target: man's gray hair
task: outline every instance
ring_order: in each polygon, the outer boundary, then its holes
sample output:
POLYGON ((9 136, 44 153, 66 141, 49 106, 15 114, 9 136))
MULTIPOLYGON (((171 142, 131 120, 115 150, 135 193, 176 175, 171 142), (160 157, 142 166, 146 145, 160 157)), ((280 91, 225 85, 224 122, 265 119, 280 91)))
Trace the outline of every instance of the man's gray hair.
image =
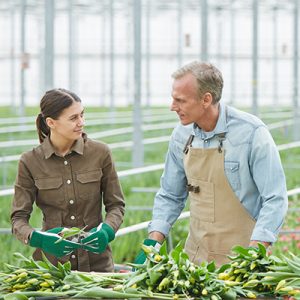
POLYGON ((197 81, 199 98, 208 92, 212 95, 213 101, 214 104, 220 101, 222 95, 223 83, 223 79, 222 74, 219 69, 216 68, 213 64, 204 62, 194 61, 187 64, 180 68, 172 74, 172 78, 178 79, 184 76, 189 73, 195 76, 197 81))

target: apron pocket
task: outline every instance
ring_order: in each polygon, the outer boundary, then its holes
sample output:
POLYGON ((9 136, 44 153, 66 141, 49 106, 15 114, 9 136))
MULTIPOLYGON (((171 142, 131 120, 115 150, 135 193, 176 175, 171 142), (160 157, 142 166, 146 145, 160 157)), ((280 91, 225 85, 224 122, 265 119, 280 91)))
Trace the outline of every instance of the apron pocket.
POLYGON ((191 261, 199 266, 201 262, 209 260, 208 259, 208 252, 205 246, 206 245, 194 243, 191 238, 188 237, 188 238, 185 245, 185 250, 189 257, 190 261, 191 261))
POLYGON ((189 192, 190 200, 190 208, 191 218, 194 218, 199 221, 204 222, 209 222, 211 223, 215 221, 215 209, 214 204, 215 206, 214 191, 214 185, 213 183, 200 180, 196 179, 190 178, 188 182, 189 185, 194 187, 194 190, 189 192))
POLYGON ((225 253, 219 252, 221 253, 214 252, 210 252, 209 250, 208 254, 208 258, 207 261, 210 262, 213 260, 214 260, 217 267, 218 267, 224 264, 229 263, 230 259, 226 256, 230 254, 231 253, 225 253))

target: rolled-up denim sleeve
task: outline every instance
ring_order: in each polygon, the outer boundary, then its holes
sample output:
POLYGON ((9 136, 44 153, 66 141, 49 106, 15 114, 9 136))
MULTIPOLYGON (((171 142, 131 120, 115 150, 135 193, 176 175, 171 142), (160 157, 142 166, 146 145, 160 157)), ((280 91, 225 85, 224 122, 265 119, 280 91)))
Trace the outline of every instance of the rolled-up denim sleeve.
POLYGON ((261 126, 256 129, 252 141, 252 145, 250 155, 250 168, 255 182, 259 191, 261 204, 261 208, 258 215, 256 224, 252 234, 251 240, 255 240, 269 242, 275 242, 280 229, 284 221, 288 206, 288 202, 286 185, 286 181, 278 150, 271 135, 265 127, 261 126))
POLYGON ((167 236, 172 226, 175 222, 184 208, 188 194, 186 188, 187 181, 183 165, 183 160, 182 149, 176 145, 176 141, 171 136, 171 139, 166 157, 164 171, 161 177, 161 186, 154 199, 153 215, 152 220, 149 224, 147 232, 158 231, 167 236))

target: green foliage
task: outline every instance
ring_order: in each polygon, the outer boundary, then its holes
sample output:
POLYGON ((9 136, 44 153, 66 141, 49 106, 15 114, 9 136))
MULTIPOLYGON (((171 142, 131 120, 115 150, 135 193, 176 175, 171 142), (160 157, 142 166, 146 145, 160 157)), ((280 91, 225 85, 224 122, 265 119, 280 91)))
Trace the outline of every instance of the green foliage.
POLYGON ((5 270, 0 270, 0 298, 5 300, 10 299, 28 300, 32 297, 52 296, 56 297, 84 299, 126 299, 137 298, 178 300, 183 299, 234 300, 240 297, 253 299, 259 297, 293 296, 298 300, 300 296, 300 258, 290 253, 289 256, 280 256, 269 255, 265 247, 261 243, 256 247, 246 247, 236 246, 232 248, 233 255, 229 257, 229 262, 217 268, 214 261, 209 262, 203 261, 200 265, 196 265, 190 260, 181 243, 168 253, 166 243, 163 243, 159 251, 152 246, 143 245, 142 249, 146 256, 145 264, 131 264, 136 270, 132 272, 122 273, 105 273, 72 271, 70 262, 55 266, 43 255, 42 261, 35 261, 31 258, 24 257, 21 253, 13 253, 20 261, 19 265, 6 264, 5 270))

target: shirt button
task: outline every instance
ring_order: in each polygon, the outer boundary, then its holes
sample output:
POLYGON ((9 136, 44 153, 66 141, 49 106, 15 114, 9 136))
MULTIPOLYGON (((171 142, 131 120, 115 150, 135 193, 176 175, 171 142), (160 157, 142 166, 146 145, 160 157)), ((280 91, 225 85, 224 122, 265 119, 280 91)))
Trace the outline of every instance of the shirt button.
POLYGON ((72 259, 75 259, 76 257, 73 253, 71 256, 72 259))
POLYGON ((72 215, 70 218, 73 220, 75 220, 75 216, 72 215))
POLYGON ((71 180, 67 180, 67 184, 71 184, 71 180))
POLYGON ((70 205, 71 204, 74 204, 74 200, 70 199, 72 200, 69 200, 70 205))
POLYGON ((69 163, 66 161, 64 161, 64 165, 67 165, 69 163))

